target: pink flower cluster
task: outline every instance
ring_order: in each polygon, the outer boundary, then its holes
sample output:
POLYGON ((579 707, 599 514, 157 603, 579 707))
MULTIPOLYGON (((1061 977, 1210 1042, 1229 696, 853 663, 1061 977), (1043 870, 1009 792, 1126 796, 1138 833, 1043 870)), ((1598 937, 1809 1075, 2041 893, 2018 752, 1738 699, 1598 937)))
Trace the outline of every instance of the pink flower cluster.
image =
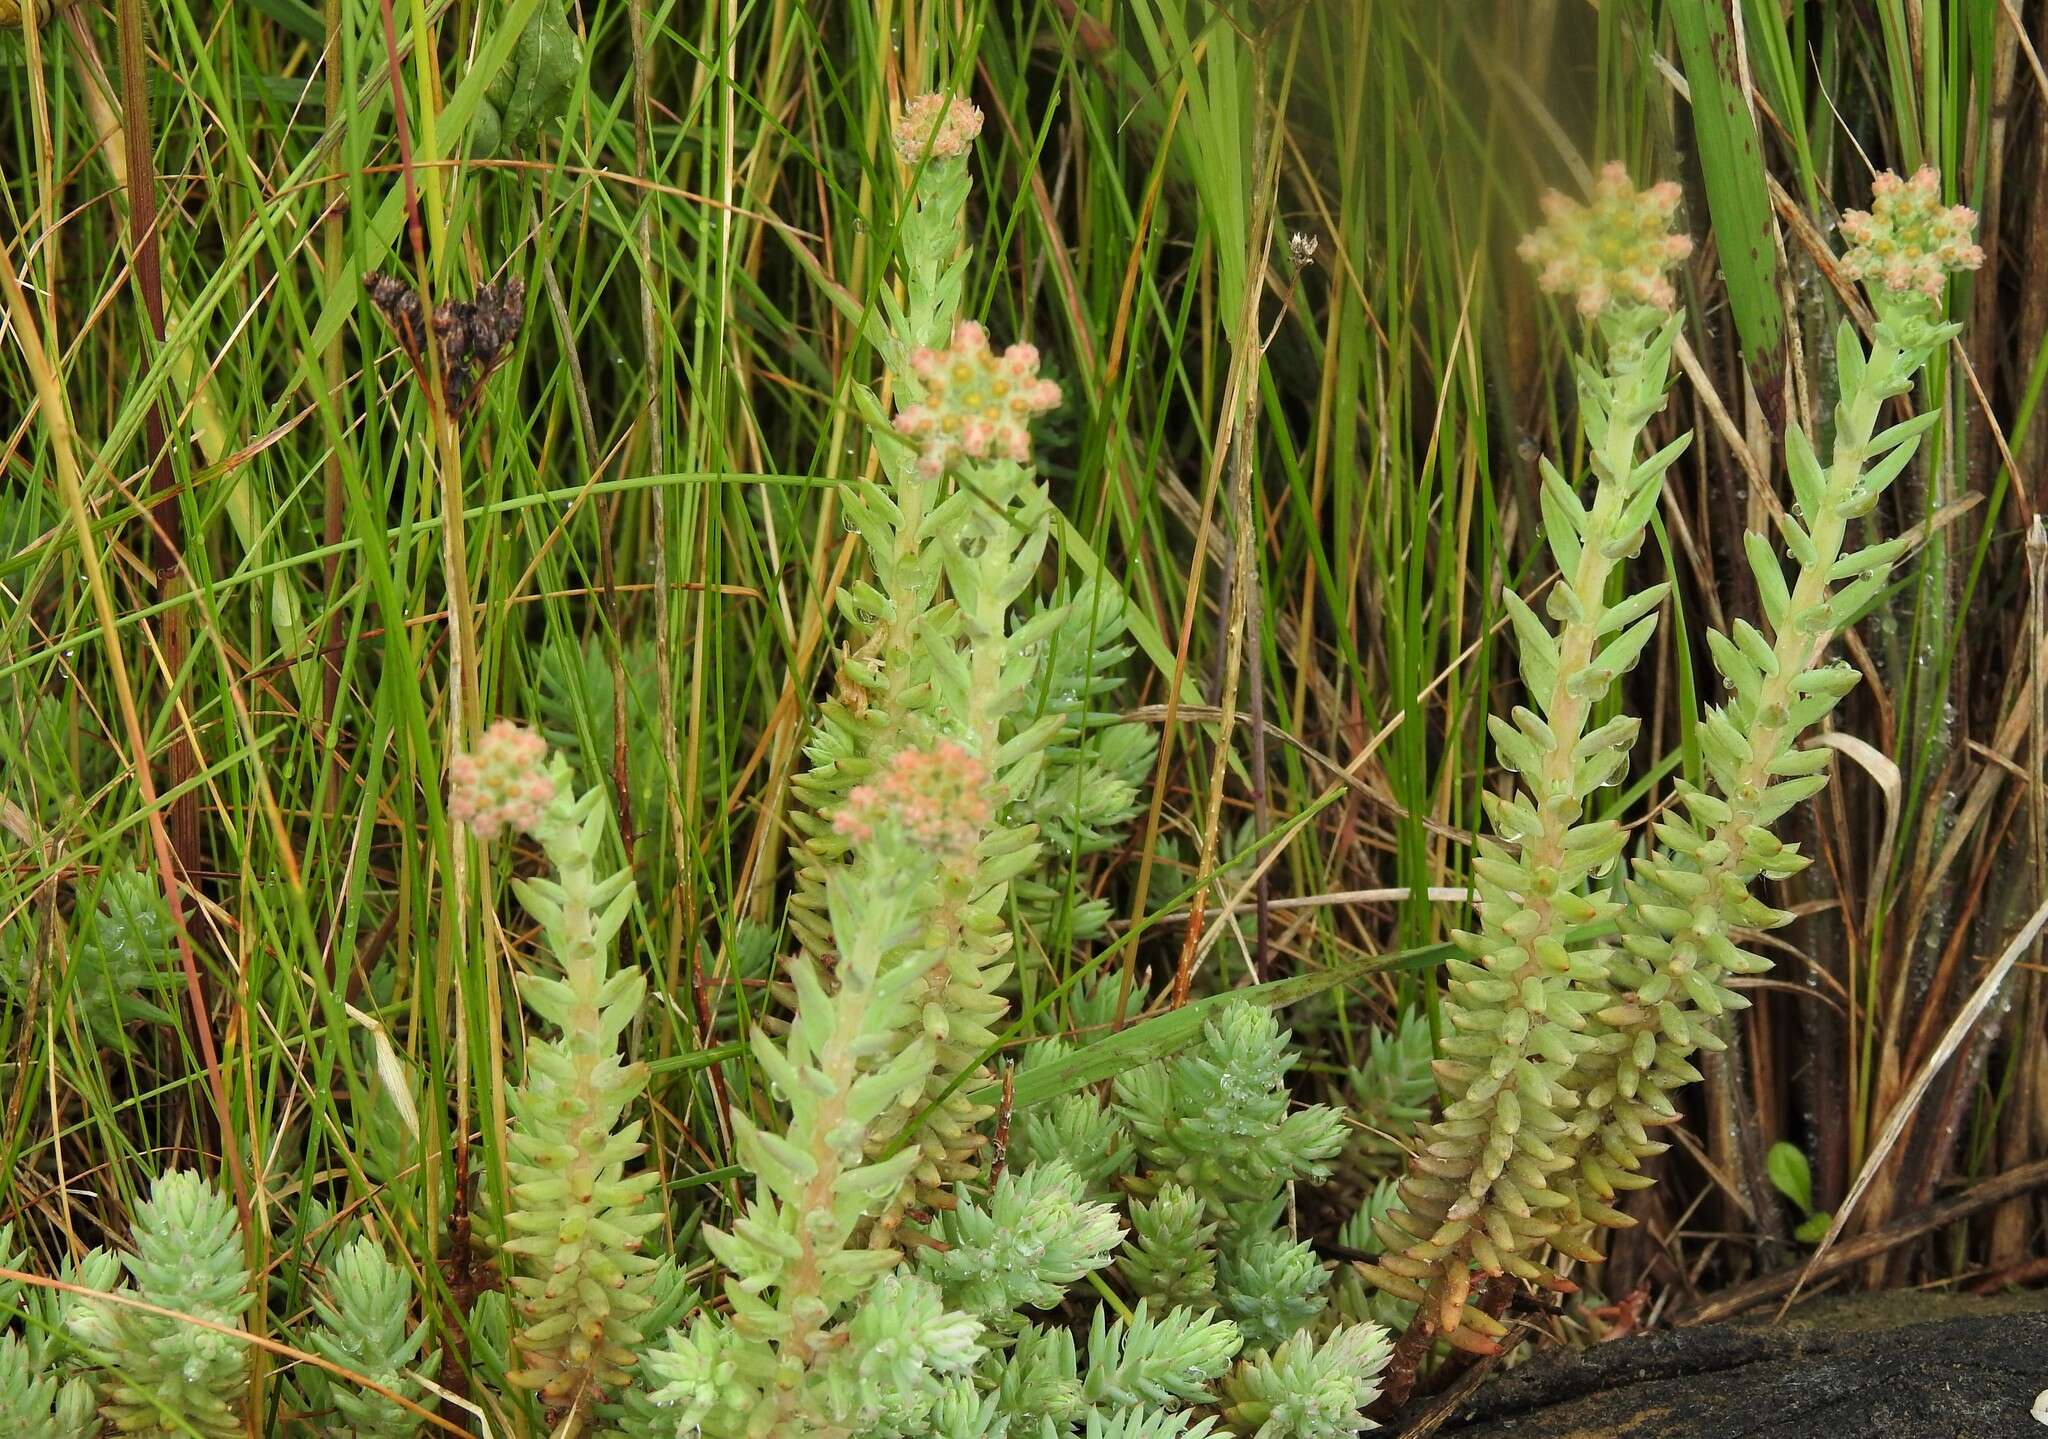
POLYGON ((896 151, 905 164, 914 166, 929 157, 936 161, 964 156, 982 130, 983 114, 970 101, 937 92, 920 95, 910 100, 892 130, 896 151))
POLYGON ((1614 161, 1601 170, 1591 203, 1583 206, 1553 191, 1540 200, 1546 223, 1520 241, 1519 254, 1540 269, 1539 283, 1546 292, 1573 295, 1579 312, 1590 320, 1615 307, 1647 306, 1667 312, 1676 305, 1676 293, 1665 273, 1692 253, 1692 239, 1669 231, 1682 194, 1676 184, 1666 181, 1637 192, 1623 164, 1614 161))
POLYGON ((1841 259, 1841 271, 1850 278, 1868 281, 1898 294, 1919 294, 1939 299, 1950 272, 1976 269, 1984 262, 1983 250, 1972 241, 1978 217, 1968 207, 1941 205, 1939 172, 1924 166, 1908 181, 1889 171, 1876 176, 1872 211, 1844 211, 1840 229, 1852 246, 1841 259))
POLYGON ((489 840, 505 829, 532 830, 555 795, 555 784, 545 768, 548 747, 542 736, 509 720, 498 720, 486 730, 473 753, 456 755, 450 762, 450 817, 458 823, 466 823, 480 839, 489 840))
POLYGON ((972 853, 992 815, 986 766, 959 743, 947 739, 927 749, 905 749, 894 756, 871 783, 854 788, 834 823, 835 830, 856 843, 870 843, 880 831, 891 830, 938 858, 956 858, 972 853))
POLYGON ((921 443, 920 467, 927 475, 938 476, 957 458, 985 459, 1001 457, 1026 463, 1032 455, 1029 419, 1058 405, 1062 396, 1058 384, 1038 377, 1039 352, 1029 344, 1011 344, 999 357, 991 351, 984 327, 967 320, 957 324, 949 347, 942 350, 918 348, 908 360, 925 393, 922 402, 901 408, 894 421, 898 432, 921 443))

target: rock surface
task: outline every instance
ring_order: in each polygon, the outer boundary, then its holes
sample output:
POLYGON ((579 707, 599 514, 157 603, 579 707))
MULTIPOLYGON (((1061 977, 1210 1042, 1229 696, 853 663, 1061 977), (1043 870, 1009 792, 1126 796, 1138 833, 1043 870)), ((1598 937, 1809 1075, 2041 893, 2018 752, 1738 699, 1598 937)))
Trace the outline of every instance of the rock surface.
POLYGON ((1919 1322, 1897 1323, 1899 1303, 1876 1319, 1866 1308, 1844 1307, 1835 1320, 1805 1320, 1783 1326, 1727 1325, 1657 1332, 1581 1351, 1547 1354, 1486 1384, 1435 1432, 1460 1439, 1912 1439, 2048 1439, 2048 1428, 2030 1416, 2036 1395, 2048 1387, 2048 1312, 1935 1314, 1955 1307, 1918 1296, 1891 1296, 1919 1310, 1919 1322))

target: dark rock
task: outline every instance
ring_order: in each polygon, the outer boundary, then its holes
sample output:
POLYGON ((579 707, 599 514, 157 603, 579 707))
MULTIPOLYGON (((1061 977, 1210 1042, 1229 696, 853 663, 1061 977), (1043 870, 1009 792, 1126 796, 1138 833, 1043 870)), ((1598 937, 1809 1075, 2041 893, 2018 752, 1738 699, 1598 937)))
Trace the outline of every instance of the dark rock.
POLYGON ((2035 1396, 2048 1386, 2048 1313, 1972 1314, 1876 1329, 1798 1323, 1776 1328, 1729 1325, 1651 1333, 1578 1352, 1549 1353, 1482 1386, 1436 1433, 1461 1439, 1904 1439, 2048 1439, 2048 1428, 2030 1417, 2035 1396))

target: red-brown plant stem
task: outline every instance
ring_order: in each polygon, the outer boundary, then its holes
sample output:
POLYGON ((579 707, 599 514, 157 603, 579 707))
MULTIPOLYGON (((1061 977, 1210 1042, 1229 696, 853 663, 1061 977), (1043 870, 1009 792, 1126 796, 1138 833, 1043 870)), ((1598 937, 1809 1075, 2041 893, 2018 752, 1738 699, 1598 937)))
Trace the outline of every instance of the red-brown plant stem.
MULTIPOLYGON (((132 279, 153 345, 152 359, 166 334, 144 23, 141 0, 118 0, 117 25, 124 150, 127 170, 132 279)), ((168 689, 183 666, 187 649, 185 608, 168 604, 182 584, 182 519, 161 397, 146 408, 144 435, 151 473, 149 488, 152 567, 158 604, 166 606, 157 632, 168 689)), ((200 864, 198 793, 177 794, 170 803, 168 827, 179 883, 187 883, 200 864)), ((196 760, 182 724, 169 725, 167 784, 175 794, 196 773, 196 760)), ((146 382, 151 367, 137 366, 137 382, 146 382)))
POLYGON ((1375 1406, 1375 1413, 1385 1414, 1400 1408, 1412 1397, 1421 1360, 1428 1353, 1437 1333, 1439 1306, 1435 1301, 1435 1289, 1433 1285, 1429 1302, 1418 1305, 1408 1327, 1396 1344, 1381 1381, 1381 1395, 1375 1406))

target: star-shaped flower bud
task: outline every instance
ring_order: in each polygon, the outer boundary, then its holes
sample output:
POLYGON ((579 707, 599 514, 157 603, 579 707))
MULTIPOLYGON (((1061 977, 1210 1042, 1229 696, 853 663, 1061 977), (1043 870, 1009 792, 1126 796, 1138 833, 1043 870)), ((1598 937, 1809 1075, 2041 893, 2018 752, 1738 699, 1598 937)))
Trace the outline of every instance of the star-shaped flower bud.
POLYGON ((936 91, 911 98, 893 129, 893 141, 900 159, 913 167, 928 158, 934 161, 953 159, 965 155, 983 127, 983 113, 969 101, 936 91))
POLYGON ((1876 176, 1872 211, 1844 211, 1840 229, 1852 246, 1841 259, 1842 274, 1897 296, 1920 295, 1939 300, 1949 273, 1977 269, 1984 261, 1983 250, 1972 241, 1978 217, 1968 207, 1941 204, 1939 173, 1925 166, 1908 181, 1889 171, 1876 176))
POLYGON ((1636 191, 1623 164, 1614 161, 1601 170, 1590 204, 1581 205, 1554 191, 1540 200, 1546 223, 1520 241, 1519 254, 1540 269, 1539 283, 1546 292, 1573 295, 1578 311, 1590 321, 1616 310, 1645 309, 1667 312, 1676 306, 1676 293, 1665 273, 1693 251, 1690 237, 1670 232, 1681 194, 1677 185, 1667 181, 1636 191))
POLYGON ((902 408, 894 419, 897 431, 921 444, 920 468, 928 475, 938 475, 957 459, 1007 458, 1022 463, 1031 460, 1030 418, 1055 407, 1062 397, 1058 384, 1038 377, 1038 350, 1029 344, 1012 344, 999 356, 991 351, 983 326, 965 320, 956 326, 950 346, 942 350, 918 348, 909 355, 909 365, 923 391, 922 401, 902 408))
POLYGON ((546 768, 547 744, 541 736, 509 720, 498 720, 487 729, 473 752, 455 756, 450 763, 450 817, 458 823, 466 823, 479 838, 487 841, 506 829, 532 831, 555 796, 555 785, 546 768))
POLYGON ((994 813, 987 791, 989 773, 983 762, 958 743, 948 739, 926 749, 905 749, 893 757, 872 782, 854 788, 833 824, 838 832, 858 844, 872 843, 879 835, 892 835, 941 861, 971 854, 994 813))

